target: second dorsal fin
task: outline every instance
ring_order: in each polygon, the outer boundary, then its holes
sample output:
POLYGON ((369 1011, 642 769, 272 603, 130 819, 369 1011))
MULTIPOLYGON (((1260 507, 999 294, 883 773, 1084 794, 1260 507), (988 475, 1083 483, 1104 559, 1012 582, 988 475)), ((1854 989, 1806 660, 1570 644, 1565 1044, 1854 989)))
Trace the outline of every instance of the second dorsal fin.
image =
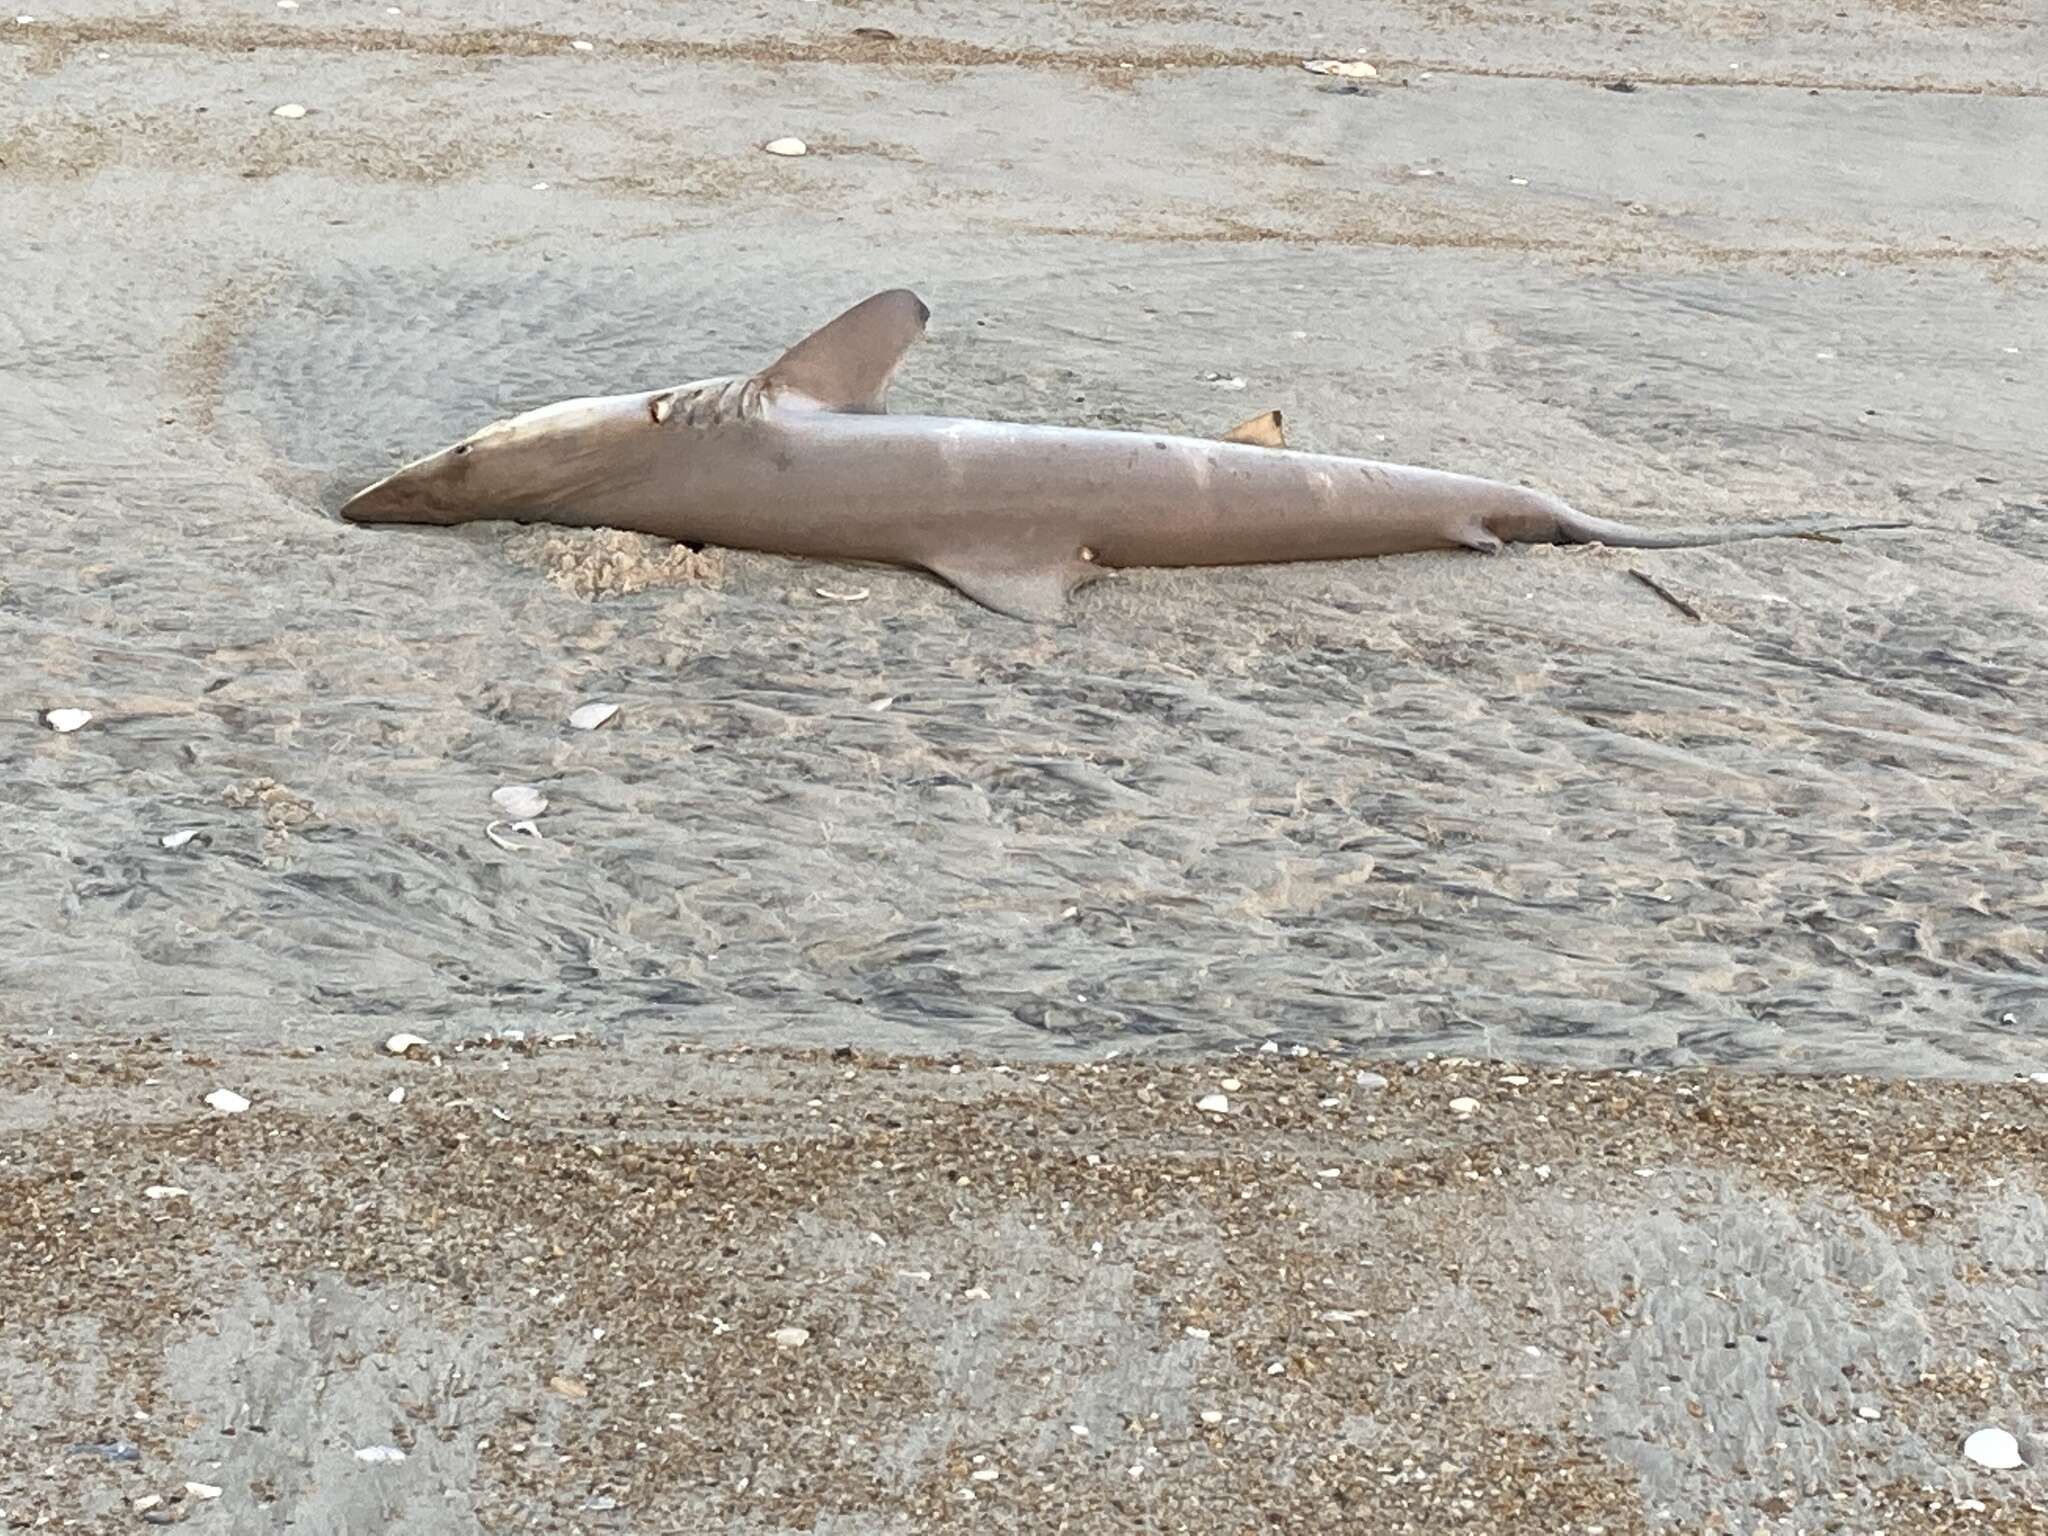
POLYGON ((826 410, 857 413, 881 413, 889 382, 909 347, 921 337, 930 311, 918 296, 905 288, 874 294, 812 332, 756 377, 767 392, 800 397, 801 401, 826 410))
POLYGON ((1221 436, 1221 441, 1273 448, 1283 448, 1287 446, 1284 434, 1282 413, 1276 409, 1263 412, 1244 421, 1221 436))

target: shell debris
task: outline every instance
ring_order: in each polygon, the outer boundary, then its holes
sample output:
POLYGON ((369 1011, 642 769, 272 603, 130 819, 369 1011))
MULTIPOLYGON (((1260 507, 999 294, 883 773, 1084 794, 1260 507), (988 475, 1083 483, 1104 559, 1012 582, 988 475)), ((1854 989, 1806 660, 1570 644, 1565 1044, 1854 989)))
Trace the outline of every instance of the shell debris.
POLYGON ((204 1101, 208 1106, 219 1112, 229 1114, 239 1114, 249 1110, 251 1103, 249 1099, 231 1089, 221 1088, 207 1094, 204 1101))
POLYGON ((531 820, 508 821, 494 820, 486 824, 486 836, 497 846, 508 851, 516 851, 544 840, 536 824, 531 820), (509 827, 510 832, 530 841, 519 841, 499 833, 500 827, 509 827))
POLYGON ((67 734, 77 731, 94 718, 90 711, 74 708, 57 708, 46 711, 43 718, 48 728, 60 734, 67 734))
POLYGON ((794 137, 782 137, 768 142, 762 146, 767 153, 782 157, 800 157, 808 154, 808 146, 802 139, 794 137))
POLYGON ((1303 61, 1301 67, 1311 73, 1351 79, 1375 79, 1379 76, 1376 68, 1366 61, 1357 59, 1317 59, 1303 61))
POLYGON ((2014 1470, 2024 1465, 2017 1440, 2009 1431, 1998 1427, 1986 1427, 1973 1432, 1964 1442, 1963 1453, 1971 1461, 1990 1470, 2014 1470))
POLYGON ((530 820, 545 812, 548 806, 547 798, 536 786, 529 784, 511 784, 499 787, 492 792, 491 801, 506 817, 515 820, 530 820))

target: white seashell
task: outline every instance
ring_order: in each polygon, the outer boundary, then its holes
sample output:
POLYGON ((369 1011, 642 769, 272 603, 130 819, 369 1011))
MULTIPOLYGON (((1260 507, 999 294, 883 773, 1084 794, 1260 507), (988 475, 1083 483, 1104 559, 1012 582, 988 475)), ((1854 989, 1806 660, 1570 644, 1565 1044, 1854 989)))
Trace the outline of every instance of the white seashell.
POLYGON ((394 1446, 386 1445, 374 1445, 360 1448, 354 1453, 359 1461, 374 1464, 385 1464, 403 1462, 406 1458, 406 1452, 394 1446))
POLYGON ((178 1186, 157 1184, 146 1187, 143 1193, 146 1199, 156 1201, 188 1197, 188 1191, 178 1186))
POLYGON ((1231 1107, 1228 1097, 1220 1092, 1202 1097, 1197 1103, 1196 1108, 1202 1112, 1221 1115, 1230 1113, 1231 1107))
POLYGON ((769 154, 785 157, 799 157, 808 153, 808 146, 801 139, 793 137, 785 137, 770 141, 762 147, 769 154))
POLYGON ((870 595, 869 589, 863 588, 848 592, 842 592, 820 587, 813 590, 818 597, 831 601, 845 603, 857 603, 867 600, 870 595))
POLYGON ((414 1034, 400 1032, 390 1036, 384 1044, 384 1048, 389 1054, 403 1056, 415 1047, 430 1048, 430 1043, 425 1039, 414 1034))
POLYGON ((219 1112, 231 1114, 239 1114, 249 1109, 251 1100, 231 1090, 222 1088, 215 1090, 206 1096, 204 1102, 219 1112))
POLYGON ((1460 1117, 1465 1117, 1476 1113, 1480 1106, 1476 1099, 1466 1096, 1460 1096, 1450 1100, 1448 1106, 1452 1113, 1460 1117))
POLYGON ((395 1106, 404 1104, 406 1096, 406 1089, 402 1085, 393 1089, 388 1096, 388 1102, 395 1106))
POLYGON ((546 811, 548 803, 543 793, 535 786, 528 784, 514 784, 500 787, 492 792, 491 801, 507 818, 517 820, 530 820, 546 811))
POLYGON ((91 712, 74 708, 58 708, 45 712, 44 719, 49 728, 61 734, 68 734, 81 728, 94 718, 91 712))
POLYGON ((501 836, 497 829, 501 827, 509 827, 511 831, 535 842, 544 840, 536 824, 530 820, 511 822, 496 819, 486 825, 486 834, 494 844, 508 851, 519 851, 531 844, 501 836))
POLYGON ((1302 67, 1311 73, 1357 79, 1377 79, 1377 70, 1371 64, 1361 60, 1342 60, 1323 59, 1303 61, 1302 67))
POLYGON ((2002 1428, 1988 1427, 1973 1432, 1965 1441, 1963 1450, 1966 1457, 1979 1465, 1992 1470, 2012 1470, 2023 1466, 2016 1437, 2002 1428))
POLYGON ((603 726, 617 715, 619 708, 618 704, 593 702, 577 707, 569 717, 569 723, 575 729, 589 731, 603 726))
POLYGON ((184 1485, 185 1492, 196 1500, 211 1500, 219 1498, 223 1491, 220 1487, 199 1482, 188 1481, 184 1485))
POLYGON ((775 1331, 770 1337, 778 1348, 798 1348, 808 1343, 810 1336, 809 1330, 798 1326, 786 1326, 775 1331))
POLYGON ((309 110, 302 104, 296 103, 287 103, 274 108, 272 115, 281 119, 294 120, 304 118, 309 110))
POLYGON ((197 829, 185 829, 162 835, 159 840, 162 847, 167 850, 177 850, 189 844, 198 834, 197 829))
POLYGON ((573 50, 583 52, 593 51, 595 45, 587 40, 578 39, 572 41, 570 45, 573 50))

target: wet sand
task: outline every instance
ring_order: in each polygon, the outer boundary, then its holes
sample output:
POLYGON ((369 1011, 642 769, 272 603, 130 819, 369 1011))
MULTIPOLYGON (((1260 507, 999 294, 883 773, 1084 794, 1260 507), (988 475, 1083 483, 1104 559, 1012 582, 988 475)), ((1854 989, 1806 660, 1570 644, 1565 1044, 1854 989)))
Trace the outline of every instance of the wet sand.
POLYGON ((0 769, 0 1160, 0 1509, 10 1523, 195 1518, 227 1530, 389 1530, 1416 1529, 2038 1530, 2043 1526, 2041 1129, 2048 964, 2048 372, 2048 12, 2032 4, 1462 5, 1240 13, 1198 4, 619 6, 180 8, 82 0, 0 29, 0 520, 0 769), (1222 572, 1129 572, 1084 594, 1069 629, 1021 628, 920 577, 558 531, 344 529, 332 507, 395 462, 528 405, 750 366, 871 289, 904 282, 936 312, 895 393, 900 408, 1207 432, 1279 406, 1298 445, 1503 476, 1635 520, 1912 519, 1913 533, 1664 553, 1542 550, 1222 572), (508 852, 484 838, 493 787, 542 785, 544 845, 508 852), (2019 1433, 2027 1470, 1973 1472, 1959 1439, 1982 1422, 2019 1433), (1378 81, 1318 79, 1297 60, 1364 49, 1378 81), (395 1029, 436 1041, 440 1065, 378 1056, 395 1029), (564 724, 587 699, 623 706, 599 733, 564 724), (256 1100, 237 1118, 200 1102, 222 1085, 256 1100), (68 1451, 124 1439, 139 1464, 68 1451), (1231 1075, 1230 1116, 1193 1109, 1231 1075))

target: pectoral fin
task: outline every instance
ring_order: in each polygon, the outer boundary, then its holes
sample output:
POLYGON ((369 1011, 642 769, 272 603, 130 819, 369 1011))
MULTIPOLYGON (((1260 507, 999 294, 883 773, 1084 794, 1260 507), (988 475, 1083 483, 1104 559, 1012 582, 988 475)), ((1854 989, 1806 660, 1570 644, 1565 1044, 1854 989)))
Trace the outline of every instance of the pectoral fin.
POLYGON ((1032 623, 1059 624, 1067 618, 1067 600, 1074 590, 1106 574, 1100 566, 1078 557, 1063 563, 1031 564, 1005 563, 995 559, 979 559, 971 555, 959 558, 943 557, 924 561, 925 566, 971 599, 992 611, 1032 623))
POLYGON ((1221 437, 1220 441, 1274 448, 1283 448, 1287 446, 1284 434, 1282 413, 1276 408, 1261 413, 1239 424, 1221 437))
POLYGON ((791 396, 825 410, 855 413, 883 412, 887 386, 909 348, 921 337, 930 312, 918 296, 905 288, 877 293, 839 315, 790 348, 776 362, 756 376, 763 389, 779 396, 791 396))

